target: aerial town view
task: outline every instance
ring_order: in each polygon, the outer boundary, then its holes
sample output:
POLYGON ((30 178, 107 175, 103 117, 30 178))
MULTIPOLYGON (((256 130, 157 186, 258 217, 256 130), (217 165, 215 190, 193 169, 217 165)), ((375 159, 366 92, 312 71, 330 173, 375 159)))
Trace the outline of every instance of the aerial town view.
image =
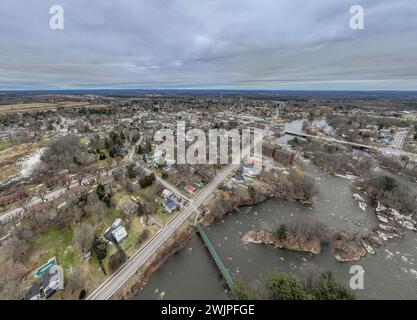
MULTIPOLYGON (((59 4, 43 1, 9 1, 0 14, 0 300, 129 300, 141 305, 144 300, 175 301, 222 300, 235 303, 250 300, 413 300, 417 298, 417 24, 417 7, 410 1, 306 1, 304 7, 288 0, 263 1, 124 1, 111 4, 93 0, 87 9, 80 0, 59 4), (392 13, 403 18, 393 20, 392 13)), ((201 310, 162 304, 160 314, 194 316, 201 310)), ((252 312, 248 302, 233 313, 252 312)), ((206 312, 217 313, 214 303, 206 312)), ((232 308, 218 311, 229 315, 232 308)))

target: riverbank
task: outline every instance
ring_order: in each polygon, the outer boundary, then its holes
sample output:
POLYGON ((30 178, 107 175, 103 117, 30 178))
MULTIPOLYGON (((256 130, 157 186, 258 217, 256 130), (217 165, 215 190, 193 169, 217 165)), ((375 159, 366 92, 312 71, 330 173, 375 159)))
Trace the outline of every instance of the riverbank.
MULTIPOLYGON (((250 192, 248 187, 238 186, 234 189, 220 189, 215 191, 209 199, 202 207, 203 213, 199 221, 205 228, 210 225, 217 219, 221 219, 227 214, 236 210, 242 207, 252 206, 273 198, 289 201, 299 201, 305 203, 312 203, 314 199, 305 197, 301 194, 294 191, 292 186, 287 189, 277 189, 276 186, 278 175, 262 174, 259 180, 254 181, 255 187, 254 192, 250 192)), ((130 299, 139 294, 142 289, 148 282, 153 273, 159 269, 170 256, 174 255, 189 243, 192 237, 195 233, 195 229, 193 225, 189 224, 178 230, 173 238, 169 239, 164 247, 159 250, 142 269, 138 271, 134 277, 120 292, 116 294, 117 298, 126 299, 130 299)), ((302 175, 302 173, 297 174, 302 175)))
MULTIPOLYGON (((358 191, 353 184, 318 169, 314 166, 306 165, 307 172, 313 176, 319 187, 319 194, 311 199, 303 199, 300 193, 294 193, 294 189, 283 188, 272 174, 262 175, 254 181, 255 192, 251 194, 247 188, 238 185, 232 190, 220 187, 202 207, 204 213, 200 219, 200 223, 210 230, 214 224, 216 231, 227 220, 234 219, 230 217, 225 220, 225 216, 249 210, 253 212, 253 218, 245 218, 245 220, 257 220, 257 204, 268 203, 267 199, 277 199, 280 207, 293 208, 286 215, 289 220, 285 221, 280 210, 280 223, 284 222, 293 221, 297 211, 303 212, 303 218, 309 220, 312 213, 316 215, 316 220, 330 226, 331 231, 328 236, 328 246, 322 248, 322 254, 311 254, 321 261, 325 261, 326 268, 344 269, 349 267, 349 261, 357 261, 375 253, 375 249, 383 245, 384 241, 376 233, 388 239, 396 238, 401 228, 394 229, 385 227, 382 223, 378 224, 378 220, 374 209, 370 205, 361 207, 358 202, 369 203, 369 199, 361 192, 364 202, 356 195, 358 191), (333 262, 327 258, 331 251, 330 258, 333 262), (336 262, 346 262, 341 265, 336 262), (303 207, 300 203, 308 204, 303 207), (352 191, 352 186, 357 190, 352 191)), ((241 249, 234 246, 233 251, 238 251, 246 257, 246 261, 230 252, 223 254, 230 265, 235 265, 234 276, 239 277, 240 266, 244 264, 249 267, 253 262, 254 257, 246 253, 265 252, 254 248, 258 246, 241 246, 241 249)), ((225 245, 229 245, 232 237, 239 237, 233 244, 240 244, 241 237, 249 230, 255 228, 254 222, 242 234, 236 230, 240 228, 242 218, 238 218, 239 220, 228 226, 229 231, 221 235, 213 234, 213 239, 221 253, 225 245)), ((164 282, 160 279, 152 282, 146 291, 145 297, 149 298, 155 295, 154 291, 167 292, 174 297, 173 290, 166 287, 170 272, 164 271, 164 282)), ((193 253, 197 244, 193 243, 194 250, 188 246, 188 250, 177 253, 184 259, 193 253)), ((270 219, 266 225, 259 225, 260 229, 269 230, 278 226, 271 224, 270 219)), ((289 250, 281 253, 294 259, 292 252, 303 252, 294 250, 289 250)), ((397 243, 393 241, 382 247, 387 248, 395 247, 397 243)), ((296 265, 304 264, 308 257, 304 255, 296 265)), ((375 258, 377 261, 386 259, 384 253, 375 258)), ((368 264, 375 260, 364 259, 361 263, 368 264)), ((257 277, 258 267, 253 269, 253 277, 257 277)), ((179 264, 174 261, 167 270, 172 269, 172 265, 179 264)), ((399 263, 404 263, 402 256, 399 263)), ((284 182, 287 178, 278 181, 284 182)), ((406 270, 404 266, 400 271, 406 270)), ((136 293, 132 292, 131 298, 136 293)))
POLYGON ((153 273, 159 269, 169 257, 175 254, 187 245, 195 232, 194 226, 190 225, 186 225, 179 229, 174 236, 167 240, 163 247, 155 253, 149 261, 140 269, 136 273, 129 282, 129 283, 122 288, 119 292, 115 294, 115 298, 127 300, 138 294, 148 282, 153 273))

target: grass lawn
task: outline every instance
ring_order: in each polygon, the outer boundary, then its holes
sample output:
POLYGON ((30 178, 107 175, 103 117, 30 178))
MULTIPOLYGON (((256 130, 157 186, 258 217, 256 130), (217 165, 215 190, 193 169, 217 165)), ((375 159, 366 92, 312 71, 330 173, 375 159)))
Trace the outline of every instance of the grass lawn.
POLYGON ((126 201, 130 200, 130 196, 121 192, 118 192, 113 195, 115 196, 113 196, 116 201, 116 209, 120 211, 124 210, 123 209, 123 206, 126 201))
POLYGON ((103 167, 103 166, 107 165, 107 160, 108 162, 109 155, 107 150, 99 150, 102 152, 106 155, 106 159, 100 160, 99 159, 99 155, 97 155, 97 158, 96 163, 99 167, 103 167))
POLYGON ((156 211, 153 215, 157 220, 163 224, 165 224, 170 221, 175 214, 177 212, 174 212, 171 214, 166 211, 162 206, 162 201, 158 201, 158 205, 156 211))
POLYGON ((91 140, 87 137, 84 137, 80 138, 80 143, 84 144, 88 144, 90 141, 91 140))
POLYGON ((141 217, 137 215, 133 215, 131 219, 130 224, 127 228, 128 236, 122 243, 121 245, 124 250, 128 256, 131 256, 144 244, 139 242, 139 237, 146 228, 150 232, 145 242, 150 239, 153 234, 159 229, 155 226, 151 227, 146 226, 145 224, 141 222, 141 217))
POLYGON ((0 141, 0 151, 2 151, 14 145, 15 143, 11 141, 7 140, 5 141, 0 141))
POLYGON ((73 230, 72 226, 68 226, 62 229, 53 228, 35 238, 30 250, 30 252, 35 253, 39 264, 32 267, 36 268, 47 262, 51 258, 55 256, 58 262, 63 268, 66 271, 72 268, 83 260, 73 242, 73 230))
MULTIPOLYGON (((35 279, 34 274, 35 270, 44 264, 52 257, 56 257, 58 264, 64 269, 65 285, 65 290, 58 292, 50 298, 55 299, 78 299, 81 290, 85 289, 88 295, 101 283, 105 280, 106 276, 100 268, 100 264, 94 253, 87 262, 75 239, 75 231, 80 228, 80 224, 71 224, 62 228, 54 227, 49 229, 45 232, 34 236, 29 247, 27 259, 25 263, 28 271, 24 278, 25 283, 39 283, 41 279, 35 279), (84 280, 79 285, 76 279, 81 275, 84 280)), ((95 234, 102 237, 106 229, 111 226, 116 218, 122 218, 122 224, 128 232, 128 236, 121 244, 127 255, 131 256, 156 233, 158 227, 149 227, 142 223, 139 215, 133 214, 127 217, 121 210, 123 203, 131 197, 127 194, 119 192, 114 195, 116 202, 116 207, 96 215, 89 214, 83 217, 81 223, 88 223, 93 226, 95 234), (149 230, 148 236, 142 242, 138 241, 144 230, 149 230)), ((110 243, 107 247, 107 256, 102 262, 108 277, 111 272, 109 266, 109 258, 117 252, 117 247, 110 243)))
POLYGON ((155 196, 157 193, 158 188, 159 186, 157 182, 154 182, 152 185, 144 189, 142 188, 137 192, 135 196, 137 196, 146 201, 155 201, 155 196))

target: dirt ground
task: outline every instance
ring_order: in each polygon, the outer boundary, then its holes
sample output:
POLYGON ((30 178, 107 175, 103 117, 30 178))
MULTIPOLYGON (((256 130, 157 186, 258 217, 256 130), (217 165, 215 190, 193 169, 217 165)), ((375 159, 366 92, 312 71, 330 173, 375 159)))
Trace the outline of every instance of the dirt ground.
POLYGON ((31 153, 34 149, 36 145, 24 143, 22 144, 16 145, 8 148, 4 150, 0 151, 0 181, 5 179, 16 172, 17 167, 19 160, 31 153))

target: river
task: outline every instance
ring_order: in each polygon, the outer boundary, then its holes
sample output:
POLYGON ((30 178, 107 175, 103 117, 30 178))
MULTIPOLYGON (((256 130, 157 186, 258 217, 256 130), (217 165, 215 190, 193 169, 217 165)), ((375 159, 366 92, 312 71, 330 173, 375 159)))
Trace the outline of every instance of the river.
MULTIPOLYGON (((370 230, 378 225, 374 210, 365 195, 353 189, 348 180, 328 174, 306 161, 303 167, 315 178, 318 194, 316 202, 311 206, 277 200, 269 200, 252 207, 243 207, 237 212, 229 214, 219 221, 214 222, 207 230, 208 235, 224 263, 234 277, 241 277, 252 289, 260 288, 263 276, 269 271, 276 270, 293 273, 301 278, 307 277, 311 274, 316 275, 325 270, 331 270, 342 285, 349 287, 349 268, 356 263, 365 269, 364 289, 354 291, 359 299, 417 299, 417 238, 415 233, 406 232, 404 238, 387 241, 376 251, 375 255, 369 255, 355 263, 339 263, 333 256, 331 248, 325 246, 319 255, 301 253, 275 248, 271 246, 254 244, 242 245, 239 240, 247 231, 255 229, 273 230, 282 223, 287 223, 301 219, 314 219, 336 230, 370 230), (366 201, 368 205, 365 211, 359 208, 358 203, 353 197, 353 193, 359 193, 366 201)), ((161 268, 153 274, 149 282, 134 299, 224 299, 228 297, 217 269, 197 235, 184 249, 169 258, 161 268)))

